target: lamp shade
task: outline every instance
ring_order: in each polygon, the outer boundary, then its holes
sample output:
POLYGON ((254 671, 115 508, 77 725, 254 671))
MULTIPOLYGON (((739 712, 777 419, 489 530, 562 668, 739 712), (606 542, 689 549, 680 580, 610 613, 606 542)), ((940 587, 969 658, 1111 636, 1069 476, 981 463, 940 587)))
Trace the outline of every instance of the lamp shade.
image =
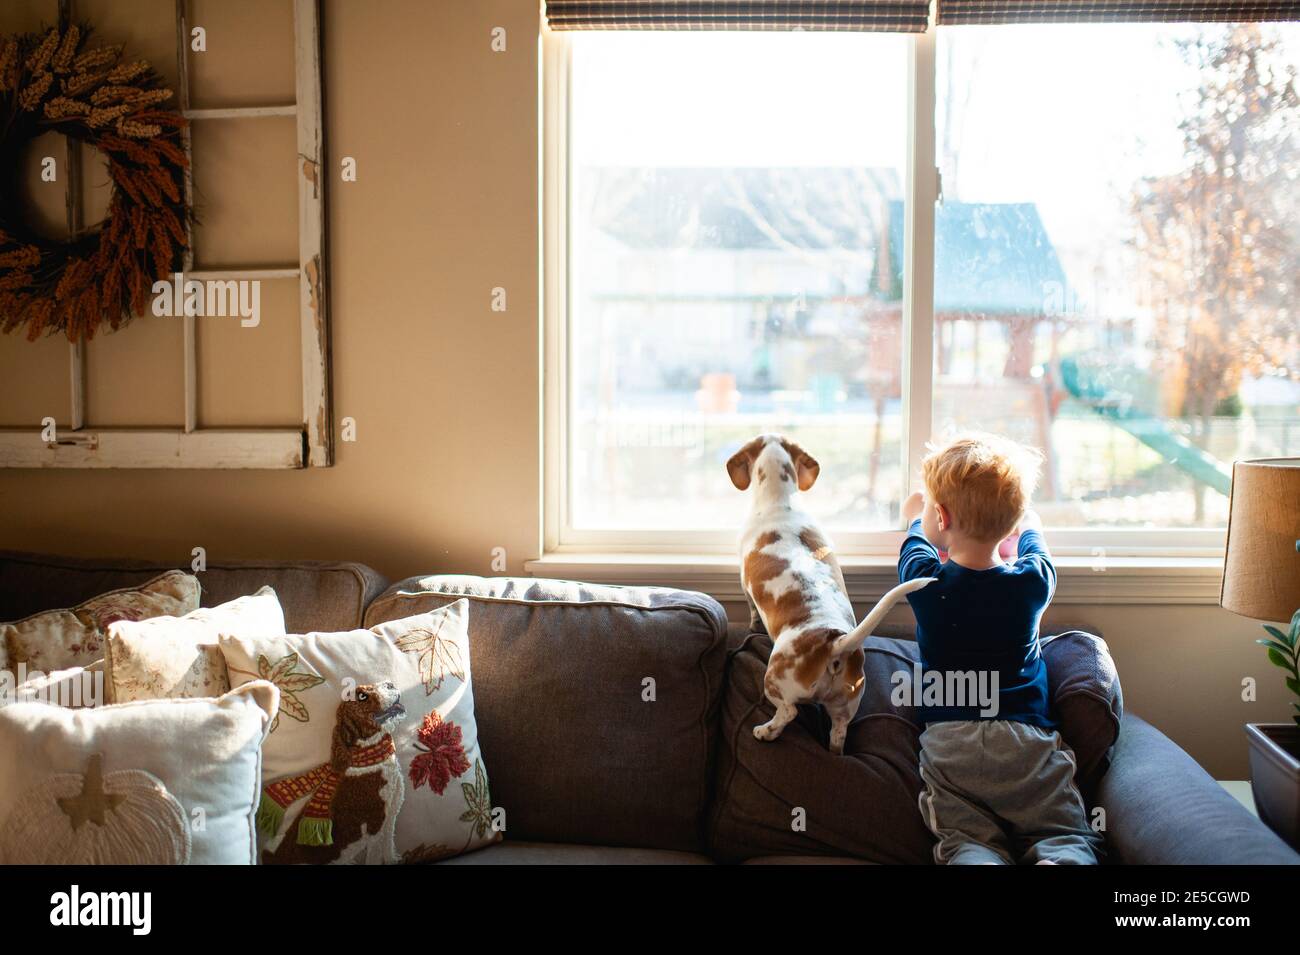
POLYGON ((1275 458, 1239 461, 1234 464, 1227 543, 1220 605, 1237 614, 1262 620, 1288 621, 1300 606, 1300 458, 1275 458))

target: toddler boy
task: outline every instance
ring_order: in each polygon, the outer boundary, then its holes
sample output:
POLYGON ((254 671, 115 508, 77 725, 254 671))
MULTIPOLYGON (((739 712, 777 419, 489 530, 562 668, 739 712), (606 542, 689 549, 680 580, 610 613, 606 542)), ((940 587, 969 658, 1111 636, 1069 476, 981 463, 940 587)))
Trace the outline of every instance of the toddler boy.
POLYGON ((1039 644, 1038 623, 1055 590, 1056 576, 1036 512, 1028 509, 1042 456, 1011 441, 990 435, 969 435, 927 455, 922 470, 924 489, 904 502, 903 515, 909 526, 899 559, 899 581, 935 576, 936 582, 908 596, 917 621, 916 635, 924 673, 944 673, 944 688, 981 684, 998 687, 991 707, 971 699, 945 698, 941 705, 922 707, 920 774, 925 786, 918 803, 926 823, 936 836, 935 861, 952 864, 1096 864, 1101 841, 1089 826, 1083 801, 1074 783, 1075 756, 1064 744, 1050 715, 1047 675, 1039 644), (998 546, 1019 526, 1020 534, 1016 559, 1004 563, 998 546), (937 549, 947 550, 948 559, 941 563, 937 549))

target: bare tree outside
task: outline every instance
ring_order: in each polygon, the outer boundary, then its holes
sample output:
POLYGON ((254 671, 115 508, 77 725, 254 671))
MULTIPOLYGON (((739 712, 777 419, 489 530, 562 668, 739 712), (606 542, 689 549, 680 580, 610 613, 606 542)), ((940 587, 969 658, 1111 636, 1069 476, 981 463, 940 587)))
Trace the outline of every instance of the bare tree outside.
MULTIPOLYGON (((1165 414, 1194 423, 1193 439, 1204 449, 1213 417, 1240 414, 1238 392, 1244 375, 1300 378, 1299 311, 1292 302, 1299 254, 1296 187, 1300 184, 1300 111, 1295 64, 1286 60, 1276 38, 1257 24, 1244 24, 1223 33, 1202 32, 1178 43, 1181 54, 1202 78, 1199 86, 1188 93, 1185 118, 1180 125, 1186 150, 1187 166, 1176 174, 1141 181, 1134 200, 1136 240, 1144 281, 1143 295, 1156 320, 1154 349, 1164 385, 1165 414)), ((1198 521, 1203 512, 1205 487, 1194 484, 1198 521)))

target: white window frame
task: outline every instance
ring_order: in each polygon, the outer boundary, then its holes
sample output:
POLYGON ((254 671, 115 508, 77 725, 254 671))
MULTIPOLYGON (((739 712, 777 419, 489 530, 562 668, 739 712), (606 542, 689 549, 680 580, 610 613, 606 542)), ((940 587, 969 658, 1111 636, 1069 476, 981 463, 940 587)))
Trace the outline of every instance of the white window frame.
MULTIPOLYGON (((572 57, 570 34, 541 29, 541 238, 543 281, 543 560, 529 563, 529 570, 551 574, 590 572, 597 560, 583 561, 582 555, 617 564, 634 577, 652 566, 684 568, 683 555, 735 555, 735 533, 726 531, 575 529, 570 521, 569 442, 568 420, 574 404, 567 377, 570 356, 569 243, 569 121, 572 57)), ((903 418, 906 473, 914 486, 933 426, 933 295, 935 207, 941 188, 936 162, 936 29, 911 36, 907 90, 909 125, 905 196, 903 334, 903 418)), ((1226 529, 1053 527, 1048 529, 1054 554, 1068 558, 1082 571, 1126 567, 1134 573, 1176 565, 1198 578, 1194 602, 1209 602, 1204 579, 1223 556, 1226 529)), ((839 553, 869 566, 897 556, 902 531, 844 532, 831 528, 839 553)), ((1136 590, 1121 599, 1131 603, 1136 590)))

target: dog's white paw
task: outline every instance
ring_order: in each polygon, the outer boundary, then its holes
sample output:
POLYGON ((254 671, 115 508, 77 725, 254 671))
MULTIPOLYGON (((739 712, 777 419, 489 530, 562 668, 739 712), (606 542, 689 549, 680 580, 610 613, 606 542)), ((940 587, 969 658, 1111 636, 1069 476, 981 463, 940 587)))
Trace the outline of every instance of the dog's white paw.
POLYGON ((770 723, 756 725, 753 730, 753 734, 755 738, 761 741, 771 741, 775 739, 779 736, 779 730, 774 730, 770 723))
POLYGON ((832 728, 829 738, 829 751, 836 755, 842 755, 844 751, 844 747, 847 733, 847 727, 842 728, 832 728))

